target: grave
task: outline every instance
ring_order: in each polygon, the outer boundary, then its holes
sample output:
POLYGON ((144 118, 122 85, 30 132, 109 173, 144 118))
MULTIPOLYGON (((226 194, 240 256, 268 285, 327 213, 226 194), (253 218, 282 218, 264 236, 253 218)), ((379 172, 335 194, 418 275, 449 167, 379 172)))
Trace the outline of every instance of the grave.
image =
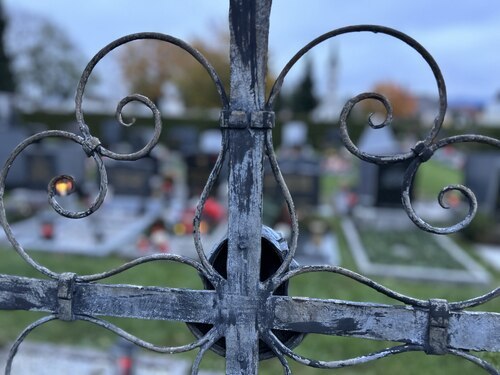
POLYGON ((179 151, 182 155, 187 156, 196 154, 198 151, 198 129, 194 126, 188 125, 184 125, 180 126, 178 125, 167 128, 166 144, 171 150, 179 151))
MULTIPOLYGON (((408 161, 395 164, 378 165, 370 163, 364 161, 360 161, 359 172, 359 183, 358 187, 359 201, 363 206, 382 207, 401 207, 401 188, 405 172, 410 162, 408 161)), ((378 129, 367 128, 363 133, 359 142, 359 149, 364 152, 371 154, 383 156, 392 155, 401 152, 400 147, 391 129, 387 127, 378 129)))
MULTIPOLYGON (((0 151, 0 164, 2 168, 6 160, 17 145, 27 138, 27 133, 18 126, 13 106, 13 95, 5 92, 0 92, 0 140, 1 144, 0 151)), ((9 173, 8 179, 6 181, 6 188, 8 189, 22 186, 24 180, 26 164, 26 159, 24 155, 19 155, 9 173)))
MULTIPOLYGON (((9 130, 0 131, 1 146, 0 149, 0 162, 2 167, 9 156, 16 146, 28 137, 27 133, 21 129, 20 129, 14 127, 9 130)), ((6 189, 10 189, 19 187, 23 187, 25 181, 27 164, 26 163, 26 155, 22 152, 17 158, 11 168, 6 182, 6 189)))
MULTIPOLYGON (((24 248, 30 250, 98 256, 106 256, 113 252, 121 252, 125 246, 134 246, 140 234, 154 222, 161 214, 161 203, 151 199, 145 201, 138 197, 127 196, 122 198, 116 196, 111 199, 107 199, 103 206, 95 213, 85 218, 76 220, 64 218, 51 210, 46 210, 28 219, 12 224, 12 229, 16 238, 24 248), (53 233, 50 238, 45 238, 42 232, 45 223, 50 223, 53 233)), ((2 233, 0 241, 3 245, 9 246, 6 235, 2 233)), ((78 202, 72 201, 73 208, 83 208, 78 202)), ((138 256, 138 251, 131 251, 138 256)))
POLYGON ((411 225, 410 220, 406 218, 408 225, 402 225, 398 228, 393 228, 382 235, 379 230, 357 223, 349 218, 343 218, 342 223, 342 228, 348 244, 360 273, 369 275, 439 282, 468 283, 487 283, 491 281, 491 277, 486 270, 471 257, 449 237, 422 232, 417 229, 408 229, 411 225))
POLYGON ((151 157, 147 157, 134 161, 121 161, 111 160, 106 162, 106 168, 108 176, 108 181, 115 195, 124 195, 144 197, 148 197, 152 195, 153 187, 153 179, 158 173, 158 164, 156 160, 151 157))
MULTIPOLYGON (((21 188, 31 190, 46 191, 49 183, 54 177, 61 175, 72 175, 77 182, 84 180, 86 155, 82 150, 81 146, 73 142, 52 139, 31 144, 22 152, 17 157, 11 167, 6 182, 6 189, 21 188)), ((19 144, 27 139, 29 134, 18 124, 13 124, 0 126, 1 145, 0 150, 0 163, 3 165, 12 152, 19 144)))
MULTIPOLYGON (((187 169, 187 183, 190 197, 199 196, 206 184, 209 176, 215 165, 221 146, 221 132, 218 130, 208 130, 201 133, 199 139, 198 152, 187 156, 185 158, 187 169)), ((222 170, 218 180, 216 182, 214 190, 224 181, 227 181, 227 167, 225 166, 222 170)))
MULTIPOLYGON (((306 124, 299 122, 289 122, 283 126, 282 137, 282 144, 277 153, 277 157, 280 169, 293 199, 295 206, 298 210, 305 210, 316 207, 319 203, 320 181, 320 161, 311 146, 307 144, 307 131, 306 124)), ((269 164, 267 164, 264 182, 264 193, 267 198, 275 201, 279 201, 283 199, 283 194, 277 185, 269 164)))
POLYGON ((120 125, 116 120, 109 119, 102 122, 100 128, 99 127, 100 133, 100 137, 101 142, 105 147, 110 148, 114 145, 118 144, 123 141, 124 135, 124 126, 120 125))
POLYGON ((85 160, 88 158, 79 145, 71 142, 57 142, 51 143, 47 142, 33 145, 28 148, 25 152, 26 158, 26 163, 24 181, 22 187, 33 190, 46 190, 51 179, 60 175, 71 175, 78 183, 84 180, 85 172, 85 160))
MULTIPOLYGON (((360 204, 353 211, 352 217, 343 217, 342 228, 360 273, 379 276, 445 282, 470 283, 487 283, 491 279, 486 270, 473 259, 449 237, 436 235, 420 231, 410 220, 402 207, 401 198, 401 185, 409 162, 405 162, 381 166, 361 161, 359 173, 360 181, 358 188, 360 204)), ((363 134, 359 142, 359 150, 374 155, 393 155, 401 152, 398 142, 390 129, 386 127, 379 129, 368 128, 363 134)), ((419 206, 418 202, 414 202, 415 206, 419 206)), ((425 210, 419 207, 419 212, 425 210)))
POLYGON ((500 217, 500 155, 496 152, 483 152, 479 153, 472 153, 467 156, 465 167, 465 186, 469 187, 475 194, 478 202, 478 209, 482 212, 491 216, 500 217))

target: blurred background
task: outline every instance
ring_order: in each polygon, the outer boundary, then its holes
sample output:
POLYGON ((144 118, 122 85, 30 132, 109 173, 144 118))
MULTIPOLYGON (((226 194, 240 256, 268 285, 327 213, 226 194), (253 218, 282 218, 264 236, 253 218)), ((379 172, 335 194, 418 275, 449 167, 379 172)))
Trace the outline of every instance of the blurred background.
MULTIPOLYGON (((456 191, 444 195, 449 211, 440 207, 436 199, 444 186, 463 183, 475 192, 480 208, 472 225, 454 236, 434 236, 417 230, 401 207, 400 190, 407 163, 382 168, 361 161, 347 152, 340 138, 339 115, 346 101, 363 91, 384 94, 392 103, 395 118, 390 126, 375 131, 367 125, 368 116, 381 123, 386 115, 383 105, 370 99, 357 104, 348 120, 349 136, 362 151, 380 156, 410 151, 430 130, 439 111, 438 89, 431 70, 417 52, 402 42, 381 34, 357 33, 331 39, 306 54, 288 74, 275 106, 277 117, 273 140, 284 177, 295 200, 301 231, 296 257, 299 264, 332 264, 350 268, 400 292, 419 298, 469 299, 493 289, 500 281, 500 153, 491 147, 471 144, 444 147, 419 168, 411 193, 414 209, 425 221, 438 226, 454 225, 465 216, 469 203, 456 191)), ((83 105, 86 123, 106 148, 126 154, 141 149, 153 135, 151 110, 134 102, 124 108, 125 121, 134 125, 121 126, 115 118, 117 102, 130 93, 146 94, 162 112, 163 128, 159 146, 148 156, 134 163, 105 160, 111 189, 102 208, 89 218, 74 221, 59 217, 47 203, 47 186, 54 191, 60 204, 68 210, 85 210, 97 194, 99 179, 95 164, 75 143, 49 137, 27 147, 13 162, 6 183, 6 215, 19 242, 35 260, 57 272, 72 271, 81 274, 102 272, 139 256, 158 252, 197 257, 191 234, 195 206, 220 150, 220 99, 207 73, 189 54, 173 45, 154 41, 133 41, 111 52, 97 65, 86 87, 83 105)), ((227 88, 229 81, 228 2, 193 0, 175 2, 90 0, 85 2, 4 0, 0 1, 0 163, 4 163, 17 145, 29 136, 49 128, 79 132, 74 113, 75 90, 86 64, 101 48, 123 35, 150 30, 178 37, 200 50, 216 69, 227 88)), ((351 2, 275 0, 271 16, 268 91, 287 62, 309 41, 335 28, 357 24, 378 24, 395 28, 413 37, 429 51, 439 65, 447 85, 448 110, 438 137, 475 133, 500 138, 500 5, 488 0, 460 4, 360 0, 351 2)), ((110 374, 186 374, 192 357, 155 357, 117 341, 115 336, 87 324, 54 322, 38 329, 20 349, 13 374, 52 373, 110 374)), ((406 354, 352 369, 338 370, 345 374, 408 374, 482 373, 462 359, 406 354)), ((347 280, 330 275, 306 275, 291 281, 289 295, 395 303, 347 280)), ((204 288, 196 272, 179 265, 148 264, 109 279, 112 283, 204 288)), ((206 254, 214 254, 226 231, 228 169, 226 165, 204 209, 201 227, 206 254)), ((374 351, 390 343, 310 335, 296 351, 323 360, 341 359, 374 351)), ((181 345, 193 339, 185 324, 110 319, 125 329, 159 345, 181 345)), ((284 200, 266 159, 264 186, 264 223, 289 239, 290 221, 284 200)), ((23 312, 0 312, 0 343, 4 357, 13 339, 39 314, 23 312)), ((2 232, 0 272, 42 277, 19 258, 2 232)), ((211 353, 203 362, 206 373, 223 371, 223 360, 211 353)), ((262 373, 280 372, 280 362, 273 360, 262 362, 262 373)), ((500 312, 500 302, 490 302, 480 309, 500 312)), ((310 374, 322 371, 297 366, 296 373, 310 374)), ((500 366, 500 358, 487 353, 484 357, 500 366)))

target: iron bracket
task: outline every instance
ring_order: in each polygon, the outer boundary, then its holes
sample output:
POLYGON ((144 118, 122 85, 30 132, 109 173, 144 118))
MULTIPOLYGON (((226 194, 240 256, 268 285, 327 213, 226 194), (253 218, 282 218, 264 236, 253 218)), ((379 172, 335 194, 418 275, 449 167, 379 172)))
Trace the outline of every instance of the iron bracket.
POLYGON ((76 274, 68 272, 69 273, 62 273, 58 280, 58 289, 57 293, 58 303, 58 309, 57 314, 59 319, 65 321, 74 321, 75 317, 73 311, 73 296, 75 289, 75 284, 76 274))
POLYGON ((220 116, 221 128, 230 129, 245 129, 249 128, 256 129, 272 129, 275 125, 275 113, 272 111, 258 111, 254 112, 236 111, 222 111, 220 116))
POLYGON ((448 331, 450 312, 448 301, 443 299, 429 299, 429 313, 428 336, 427 343, 425 347, 425 351, 427 354, 442 355, 447 353, 448 343, 448 331))

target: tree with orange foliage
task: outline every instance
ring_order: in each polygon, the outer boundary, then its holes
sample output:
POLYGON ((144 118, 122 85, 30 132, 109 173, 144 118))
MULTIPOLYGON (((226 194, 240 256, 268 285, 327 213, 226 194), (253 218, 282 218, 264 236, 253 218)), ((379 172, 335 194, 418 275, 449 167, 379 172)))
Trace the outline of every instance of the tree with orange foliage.
MULTIPOLYGON (((131 92, 138 93, 146 96, 157 104, 162 100, 166 83, 170 83, 176 86, 180 93, 184 102, 187 107, 203 108, 220 107, 220 100, 215 86, 205 69, 190 55, 179 47, 155 40, 139 40, 125 45, 118 57, 124 80, 131 92)), ((214 67, 220 76, 223 83, 227 84, 229 80, 229 45, 228 38, 225 34, 218 32, 215 38, 216 42, 209 46, 199 38, 190 44, 202 53, 214 67)))
MULTIPOLYGON (((395 83, 389 82, 382 82, 376 84, 373 89, 373 92, 380 94, 386 97, 392 105, 394 118, 403 118, 405 119, 414 117, 417 113, 417 101, 416 97, 403 87, 395 83)), ((361 103, 362 107, 366 112, 373 113, 379 113, 384 114, 384 109, 381 103, 371 99, 370 100, 366 100, 361 103)))
MULTIPOLYGON (((180 48, 163 42, 151 40, 138 40, 125 45, 118 56, 118 60, 122 70, 123 78, 131 92, 145 95, 158 105, 164 94, 165 85, 169 83, 174 85, 178 90, 186 107, 191 108, 220 108, 221 104, 220 98, 215 85, 206 71, 192 56, 180 48)), ((198 38, 190 42, 193 47, 202 53, 215 69, 229 94, 230 71, 229 58, 229 34, 225 31, 215 29, 214 33, 213 42, 209 43, 202 39, 198 38)), ((274 81, 273 74, 268 74, 266 82, 268 88, 274 81)))

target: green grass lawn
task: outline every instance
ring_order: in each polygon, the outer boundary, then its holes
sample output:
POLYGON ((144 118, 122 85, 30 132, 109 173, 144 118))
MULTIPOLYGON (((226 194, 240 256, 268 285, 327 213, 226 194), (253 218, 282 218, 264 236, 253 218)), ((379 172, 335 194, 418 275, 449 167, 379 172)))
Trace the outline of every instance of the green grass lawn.
POLYGON ((416 175, 415 186, 416 197, 420 199, 436 199, 440 191, 445 187, 449 185, 463 183, 463 172, 452 168, 434 160, 429 160, 429 161, 421 165, 416 175))
MULTIPOLYGON (((290 360, 294 374, 320 374, 324 373, 355 374, 430 374, 485 374, 482 370, 462 359, 449 356, 427 356, 421 353, 408 353, 376 361, 370 364, 335 370, 319 370, 295 364, 290 360)), ((317 273, 299 276, 290 282, 290 295, 324 298, 333 298, 364 302, 395 303, 394 301, 375 292, 371 289, 339 275, 317 273)), ((155 262, 137 267, 107 280, 111 283, 121 283, 196 288, 202 288, 198 275, 191 268, 174 263, 155 262)), ((61 322, 55 321, 38 328, 29 336, 29 340, 46 341, 96 347, 105 350, 115 342, 116 336, 108 331, 84 322, 61 322)), ((368 353, 396 344, 351 338, 344 338, 319 335, 308 335, 302 344, 295 350, 299 353, 317 359, 330 360, 347 358, 368 353)), ((500 278, 497 273, 491 286, 478 286, 412 282, 385 278, 374 278, 380 283, 399 292, 418 298, 445 298, 451 301, 466 299, 485 293, 500 283, 500 278)), ((193 341, 193 337, 183 323, 110 318, 109 320, 141 338, 159 345, 180 345, 193 341)), ((33 253, 34 257, 44 265, 57 272, 70 271, 85 274, 104 271, 125 262, 117 257, 93 258, 78 256, 33 253)), ((8 345, 29 324, 44 314, 25 312, 0 311, 0 345, 8 345)), ((25 263, 13 250, 1 249, 0 254, 0 273, 22 275, 30 277, 42 277, 25 263)), ((275 358, 261 363, 260 374, 282 374, 281 366, 275 358)), ((224 370, 224 361, 215 354, 208 353, 201 367, 224 370)), ((343 266, 356 270, 343 236, 339 235, 343 266)), ((481 310, 500 312, 500 300, 482 306, 481 310)), ((496 354, 485 354, 487 358, 500 367, 500 356, 496 354)), ((181 356, 193 359, 196 352, 181 356)))
MULTIPOLYGON (((440 192, 445 186, 463 183, 463 172, 459 170, 452 168, 434 160, 430 160, 422 164, 419 169, 416 176, 414 185, 415 197, 419 199, 428 200, 435 200, 440 192)), ((357 173, 351 173, 343 176, 331 175, 326 175, 321 177, 321 196, 322 202, 329 202, 332 196, 343 184, 355 188, 357 184, 357 173)))

